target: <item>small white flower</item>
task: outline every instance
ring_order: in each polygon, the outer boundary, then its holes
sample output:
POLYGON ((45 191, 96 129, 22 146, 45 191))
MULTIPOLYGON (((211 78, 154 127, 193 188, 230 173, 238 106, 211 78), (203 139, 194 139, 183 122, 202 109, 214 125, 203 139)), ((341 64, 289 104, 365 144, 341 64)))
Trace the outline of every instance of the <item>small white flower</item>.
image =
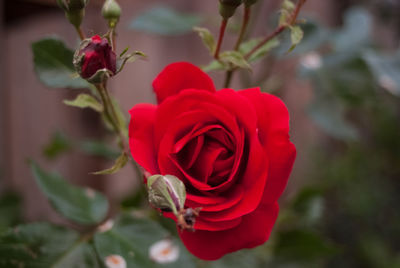
POLYGON ((318 53, 314 52, 310 52, 301 58, 300 62, 304 67, 308 69, 313 70, 320 68, 322 65, 322 61, 321 57, 318 53))
POLYGON ((179 255, 179 248, 175 245, 173 243, 171 239, 163 239, 153 244, 149 249, 149 255, 150 259, 158 263, 169 263, 174 262, 178 259, 179 255))
POLYGON ((110 230, 111 229, 112 229, 114 222, 112 219, 107 220, 105 223, 104 223, 98 227, 98 231, 102 233, 110 230))
POLYGON ((107 256, 105 259, 106 266, 109 268, 126 268, 127 266, 125 259, 122 256, 118 255, 109 255, 111 256, 107 256))

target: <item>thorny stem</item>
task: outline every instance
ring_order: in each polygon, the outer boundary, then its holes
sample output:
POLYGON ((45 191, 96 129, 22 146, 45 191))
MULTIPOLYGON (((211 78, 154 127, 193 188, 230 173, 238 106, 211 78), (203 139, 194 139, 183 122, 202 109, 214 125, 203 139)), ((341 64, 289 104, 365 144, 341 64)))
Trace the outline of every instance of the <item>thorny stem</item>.
MULTIPOLYGON (((245 6, 244 12, 243 19, 239 35, 234 48, 235 51, 238 51, 243 40, 244 36, 246 32, 247 26, 248 26, 251 13, 251 9, 250 6, 245 6)), ((224 88, 228 88, 229 87, 233 76, 234 70, 232 69, 233 70, 228 70, 226 73, 224 85, 224 88)))
POLYGON ((224 36, 225 30, 227 25, 228 19, 223 19, 221 23, 219 35, 217 46, 215 51, 214 58, 217 59, 219 58, 219 54, 221 47, 224 36))
POLYGON ((226 72, 224 84, 224 88, 229 88, 232 78, 234 71, 232 68, 231 70, 229 70, 226 72))
POLYGON ((85 35, 81 27, 75 27, 76 31, 79 36, 81 40, 84 40, 85 39, 85 35))
POLYGON ((305 4, 306 0, 299 0, 296 5, 295 9, 291 15, 290 19, 289 19, 288 23, 286 23, 277 27, 272 33, 267 36, 256 45, 250 52, 245 55, 246 60, 250 58, 252 54, 254 54, 257 50, 281 33, 290 26, 291 26, 295 23, 301 8, 305 4))
POLYGON ((104 106, 104 111, 105 115, 113 126, 115 131, 118 135, 121 143, 121 147, 122 151, 128 155, 129 155, 129 150, 126 144, 124 135, 120 126, 117 114, 114 106, 106 88, 105 84, 97 84, 96 87, 97 88, 104 106))
POLYGON ((235 45, 234 50, 238 51, 241 43, 242 43, 244 36, 246 32, 247 26, 248 26, 251 13, 251 9, 250 6, 245 6, 244 11, 243 19, 241 27, 239 36, 235 45))

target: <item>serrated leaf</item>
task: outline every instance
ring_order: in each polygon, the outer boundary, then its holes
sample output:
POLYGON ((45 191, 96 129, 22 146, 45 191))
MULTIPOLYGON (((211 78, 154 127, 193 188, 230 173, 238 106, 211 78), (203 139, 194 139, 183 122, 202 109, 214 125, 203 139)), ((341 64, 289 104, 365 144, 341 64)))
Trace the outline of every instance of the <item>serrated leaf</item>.
POLYGON ((32 171, 38 185, 56 211, 57 211, 66 218, 77 223, 85 225, 92 225, 101 222, 106 216, 108 209, 108 201, 103 195, 98 192, 88 188, 83 188, 72 185, 68 182, 60 177, 59 175, 47 173, 43 170, 35 163, 31 161, 30 166, 32 171))
POLYGON ((213 55, 216 48, 216 44, 214 38, 214 37, 207 28, 198 27, 194 27, 193 30, 198 33, 203 43, 206 47, 210 53, 212 55, 213 55))
POLYGON ((149 250, 152 245, 157 242, 164 239, 168 238, 172 235, 156 222, 149 219, 136 217, 127 214, 123 214, 115 221, 113 228, 105 232, 96 234, 94 238, 95 247, 100 256, 103 260, 108 256, 116 254, 120 256, 126 261, 127 267, 132 268, 154 267, 175 268, 194 268, 195 266, 192 258, 180 241, 172 238, 172 242, 179 248, 179 255, 177 260, 170 263, 158 264, 150 259, 149 254, 149 250))
MULTIPOLYGON (((278 47, 280 43, 278 39, 274 38, 269 41, 261 47, 254 53, 252 54, 248 60, 248 62, 255 62, 259 60, 264 56, 271 50, 276 47, 278 47)), ((244 55, 245 55, 251 51, 262 39, 263 38, 255 38, 241 44, 239 51, 244 55)))
POLYGON ((98 102, 98 100, 92 96, 87 94, 82 94, 84 93, 77 95, 76 99, 72 100, 64 100, 63 103, 70 106, 81 108, 90 108, 98 112, 102 112, 104 109, 102 104, 98 102))
POLYGON ((191 32, 193 27, 199 24, 202 20, 200 16, 175 11, 169 7, 161 6, 156 6, 144 12, 133 20, 130 25, 130 28, 141 31, 155 34, 166 35, 180 35, 191 32))
POLYGON ((303 31, 300 26, 297 25, 295 26, 290 27, 291 33, 291 42, 292 44, 288 52, 290 52, 300 43, 303 38, 304 34, 303 31))
POLYGON ((205 72, 207 72, 215 70, 229 70, 229 66, 216 60, 212 60, 208 65, 202 67, 202 70, 205 72))
POLYGON ((128 156, 124 153, 122 153, 115 161, 114 165, 110 168, 100 171, 94 172, 91 174, 98 175, 113 174, 117 172, 122 168, 125 166, 128 161, 128 156))
POLYGON ((72 62, 73 62, 73 56, 74 52, 66 47, 62 41, 54 37, 48 37, 50 38, 45 38, 36 42, 32 43, 32 48, 34 59, 34 69, 39 78, 46 86, 54 88, 86 88, 90 86, 86 81, 78 76, 72 62))
POLYGON ((243 55, 240 52, 236 51, 226 51, 222 53, 221 53, 219 57, 219 60, 230 65, 232 69, 235 68, 240 68, 247 69, 251 70, 251 67, 249 63, 245 60, 243 55))
POLYGON ((98 262, 94 248, 84 240, 79 239, 78 232, 46 223, 34 223, 32 224, 18 226, 8 231, 0 236, 0 267, 19 267, 40 268, 44 267, 61 268, 71 267, 78 268, 90 267, 99 268, 103 266, 98 262))

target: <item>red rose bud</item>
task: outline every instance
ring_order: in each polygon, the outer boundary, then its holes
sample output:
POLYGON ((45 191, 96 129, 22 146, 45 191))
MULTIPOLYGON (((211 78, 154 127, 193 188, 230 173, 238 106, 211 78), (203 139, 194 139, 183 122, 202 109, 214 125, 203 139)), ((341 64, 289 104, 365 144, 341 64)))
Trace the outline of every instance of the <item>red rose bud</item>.
POLYGON ((242 0, 219 0, 220 3, 219 10, 220 15, 225 19, 228 19, 234 15, 236 8, 242 4, 242 0))
POLYGON ((115 28, 115 27, 119 20, 121 13, 121 9, 118 3, 114 0, 106 0, 102 8, 102 14, 104 18, 108 21, 108 26, 111 28, 115 28))
POLYGON ((73 62, 76 69, 80 76, 85 79, 92 83, 101 83, 106 79, 116 74, 116 56, 106 38, 102 38, 98 35, 94 35, 91 39, 86 39, 82 41, 79 49, 75 53, 73 62))

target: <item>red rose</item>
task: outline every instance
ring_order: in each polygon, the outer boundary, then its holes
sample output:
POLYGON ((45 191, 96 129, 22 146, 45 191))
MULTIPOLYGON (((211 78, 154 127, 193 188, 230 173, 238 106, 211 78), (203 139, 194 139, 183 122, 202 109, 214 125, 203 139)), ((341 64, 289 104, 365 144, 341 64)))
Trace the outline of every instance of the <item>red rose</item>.
POLYGON ((94 35, 91 39, 85 39, 81 44, 80 49, 76 53, 74 57, 74 64, 82 78, 89 79, 93 77, 98 71, 102 70, 106 70, 110 77, 116 73, 116 56, 106 38, 102 38, 98 35, 94 35))
POLYGON ((201 259, 214 260, 228 253, 244 248, 251 248, 262 244, 268 239, 277 217, 279 208, 277 201, 285 187, 295 159, 296 149, 289 139, 289 117, 287 109, 281 99, 266 93, 261 93, 258 88, 246 89, 237 92, 231 89, 223 89, 216 91, 212 80, 197 67, 189 63, 180 62, 169 65, 156 78, 153 85, 159 104, 137 104, 130 112, 129 141, 133 157, 144 169, 153 174, 173 174, 184 182, 187 192, 186 207, 203 207, 194 225, 195 232, 184 231, 179 233, 188 250, 201 259))

